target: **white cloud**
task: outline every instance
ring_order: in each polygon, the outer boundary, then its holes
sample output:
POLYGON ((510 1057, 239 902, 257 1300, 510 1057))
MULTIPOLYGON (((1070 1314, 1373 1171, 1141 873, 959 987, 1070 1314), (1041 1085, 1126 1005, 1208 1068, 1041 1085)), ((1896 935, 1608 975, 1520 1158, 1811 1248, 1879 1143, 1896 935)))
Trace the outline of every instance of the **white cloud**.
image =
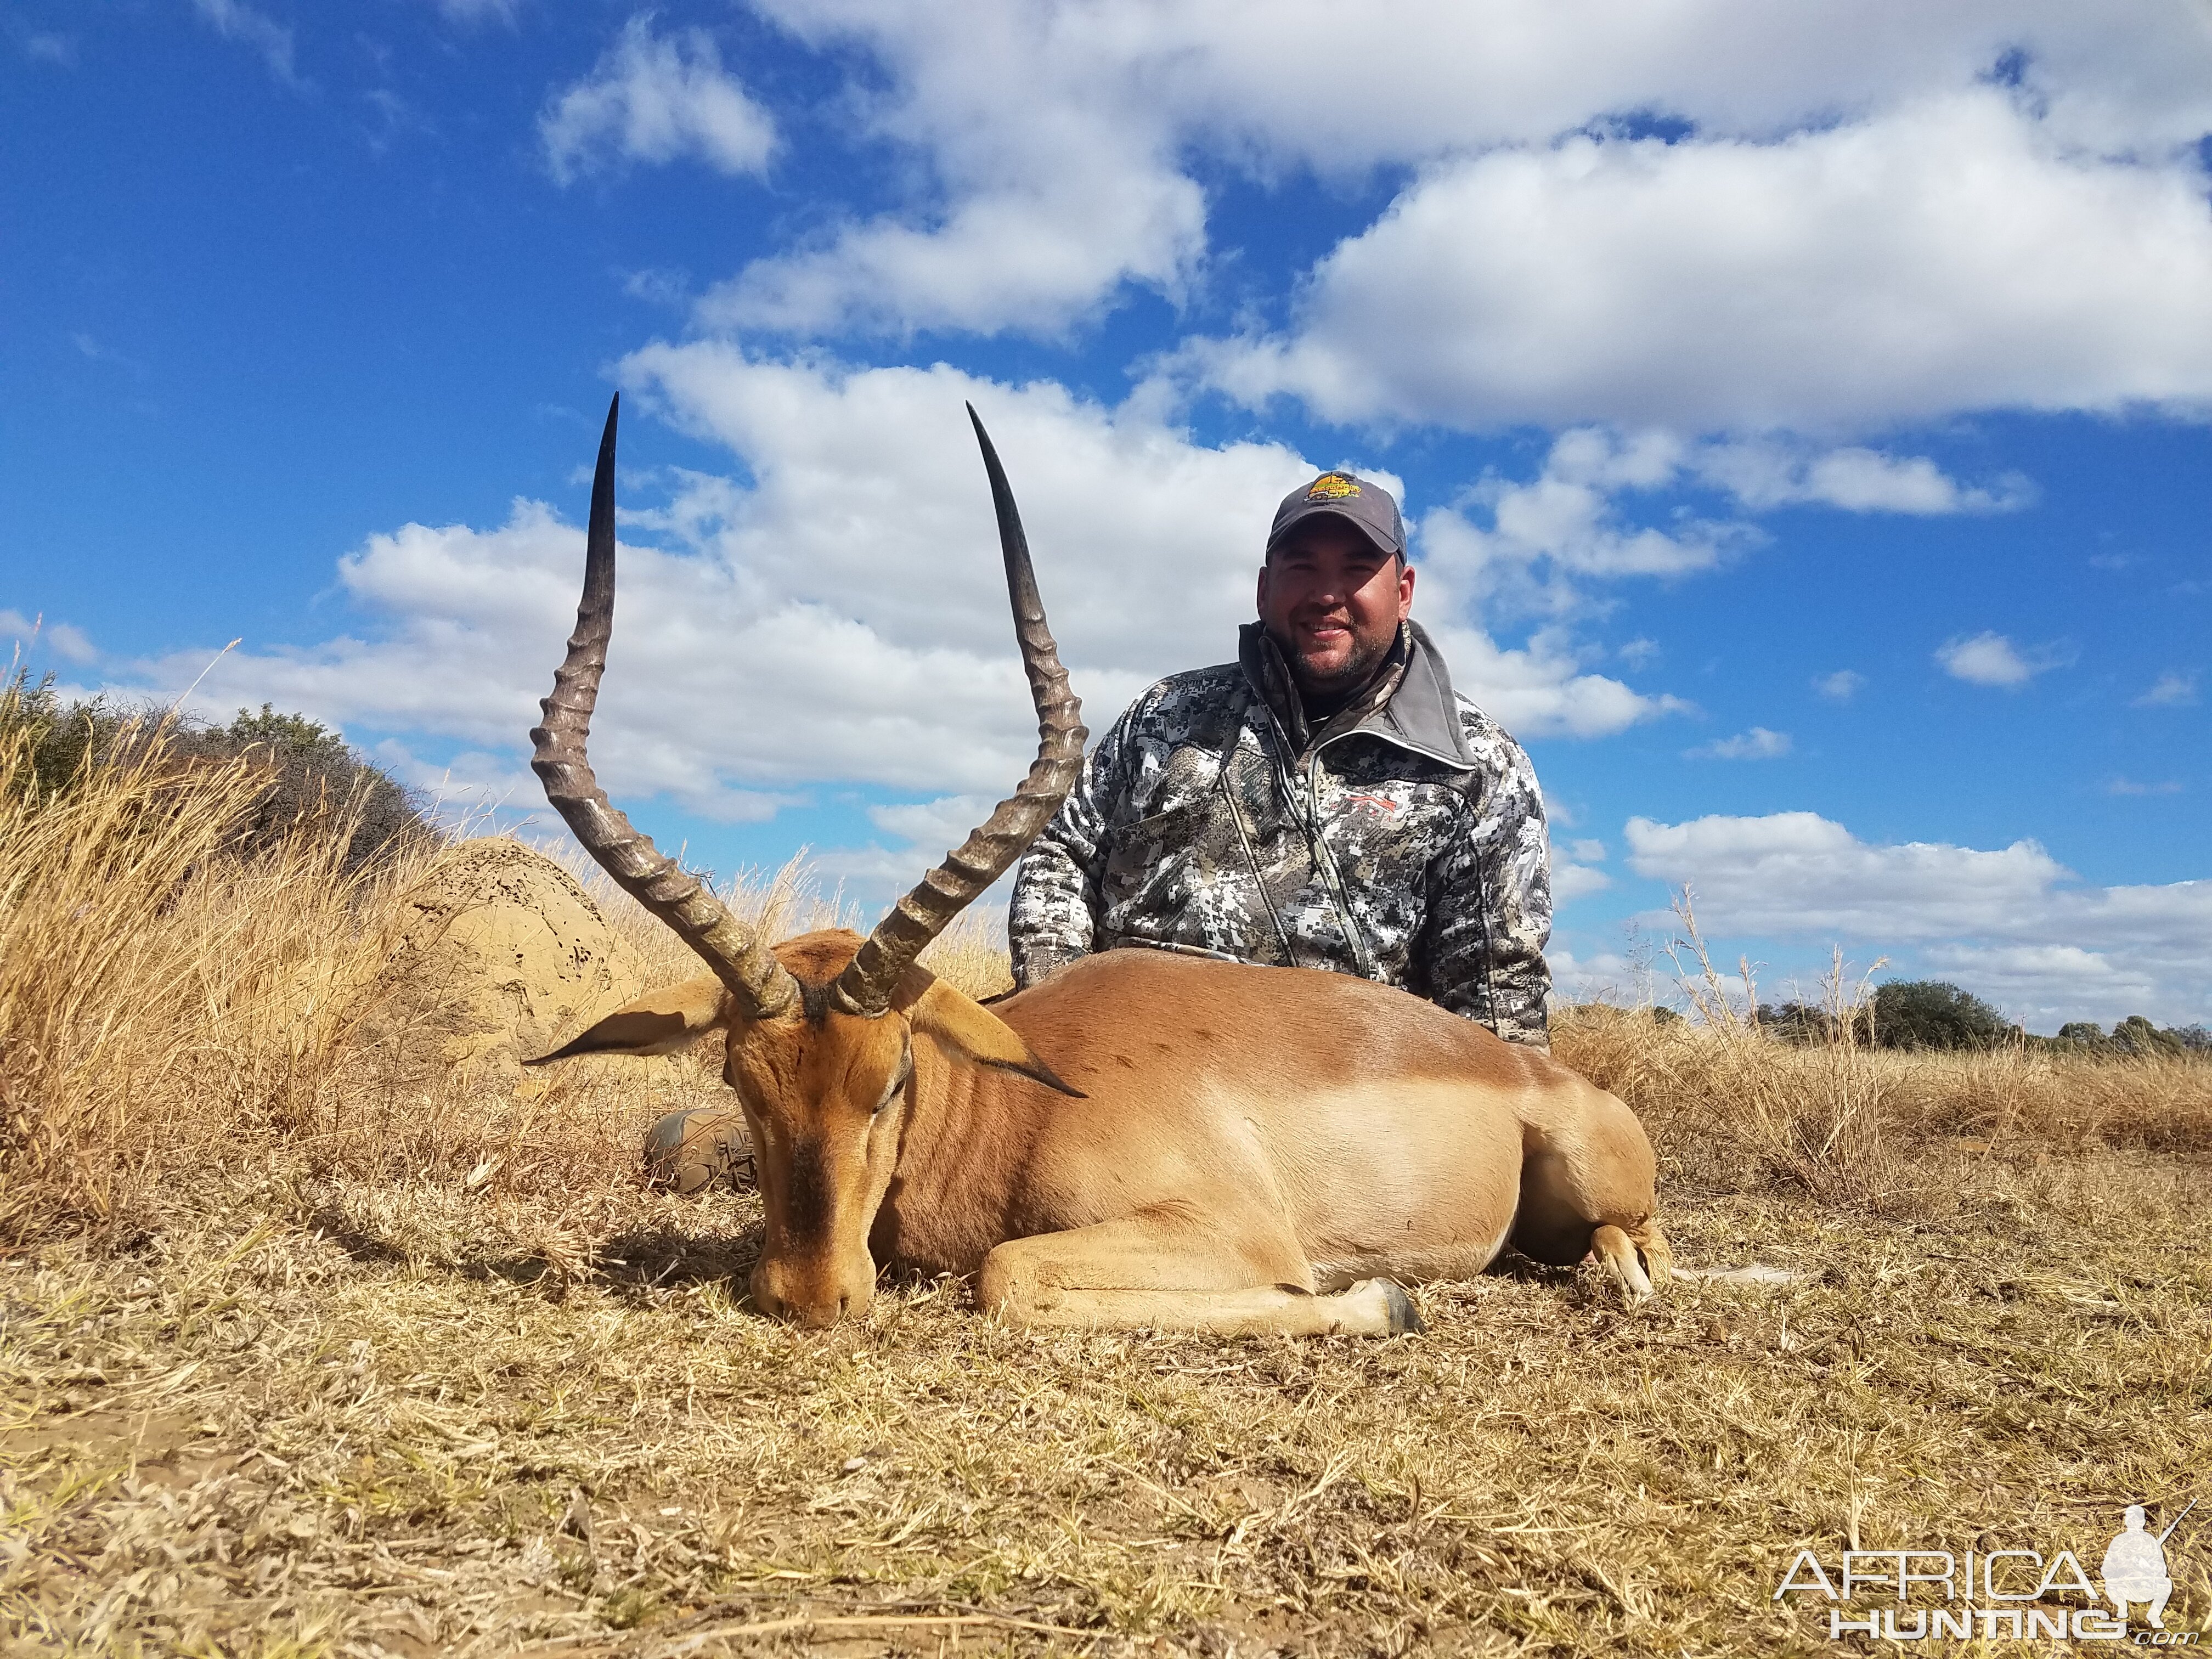
MULTIPOLYGON (((873 842, 865 847, 829 848, 810 856, 810 865, 847 887, 889 895, 906 890, 986 820, 1002 795, 963 793, 908 804, 869 806, 867 816, 890 842, 873 842)), ((1017 866, 1009 869, 978 898, 984 912, 998 912, 992 922, 1003 936, 1004 907, 1010 896, 1017 866)))
MULTIPOLYGON (((822 360, 764 362, 720 342, 652 345, 623 365, 624 384, 741 461, 748 482, 672 470, 645 482, 624 472, 620 613, 593 751, 618 799, 661 791, 693 812, 727 821, 763 817, 828 781, 996 800, 1020 777, 1035 750, 1035 722, 1012 641, 988 489, 962 405, 971 399, 985 414, 1021 501, 1048 610, 1094 729, 1102 729, 1152 679, 1231 656, 1237 625, 1249 617, 1265 526, 1281 495, 1316 467, 1279 443, 1200 447, 1134 405, 1112 410, 1046 381, 1012 389, 945 368, 855 369, 822 360)), ((266 700, 357 732, 394 734, 412 755, 454 744, 503 760, 512 775, 572 621, 581 561, 581 533, 541 502, 522 501, 496 528, 410 525, 370 538, 338 564, 342 588, 374 630, 308 645, 234 650, 210 668, 202 649, 137 665, 131 689, 176 694, 205 671, 194 704, 218 711, 266 700)), ((1433 628, 1459 686, 1521 736, 1597 736, 1682 707, 1583 669, 1580 653, 1555 634, 1504 647, 1424 589, 1415 612, 1433 628)), ((907 807, 886 809, 878 828, 926 841, 941 826, 907 807)))
POLYGON ((1634 817, 1626 824, 1630 866, 1641 876, 1695 886, 1700 919, 1717 930, 1784 938, 1826 936, 1907 942, 1976 932, 2012 904, 2025 902, 2049 890, 2068 873, 2031 841, 1994 853, 1926 842, 1886 848, 1859 842, 1843 825, 1802 811, 1756 817, 1715 816, 1674 825, 1634 817))
POLYGON ((1552 975, 1555 998, 1580 1002, 1597 1000, 1638 1005, 1651 1000, 1655 988, 1650 962, 1633 959, 1617 951, 1604 951, 1585 956, 1555 940, 1544 953, 1552 975))
POLYGON ((80 665, 90 663, 99 655, 88 635, 83 630, 66 623, 57 623, 46 628, 45 636, 51 649, 64 660, 80 665))
POLYGON ((2212 880, 2105 888, 2084 885, 2033 841, 1991 852, 1936 842, 1881 847, 1859 841, 1841 824, 1802 811, 1757 817, 1710 817, 1676 825, 1632 817, 1626 825, 1630 865, 1638 875, 1694 888, 1699 921, 1714 940, 1730 935, 1861 945, 1887 952, 1914 945, 1927 966, 1956 969, 1971 989, 1986 982, 2012 1014, 2045 1028, 2067 1018, 2114 1018, 2138 1011, 2167 1022, 2201 1018, 2212 992, 2212 880), (1993 977, 1977 981, 1967 969, 1985 964, 1993 977))
POLYGON ((1519 738, 1599 738, 1645 721, 1690 711, 1691 705, 1670 695, 1642 694, 1611 677, 1582 672, 1582 653, 1557 629, 1538 630, 1522 647, 1502 647, 1480 629, 1438 621, 1434 608, 1426 611, 1428 627, 1450 666, 1454 684, 1519 738))
POLYGON ((389 775, 416 792, 427 816, 441 825, 464 834, 497 834, 521 829, 539 836, 565 835, 565 825, 546 802, 537 777, 513 753, 495 754, 482 750, 463 750, 442 763, 425 761, 399 739, 384 739, 368 749, 370 759, 389 775))
POLYGON ((282 84, 297 90, 306 84, 295 70, 294 32, 241 0, 192 0, 196 12, 221 37, 248 46, 261 56, 272 76, 282 84))
POLYGON ((561 184, 623 161, 663 163, 690 155, 726 175, 763 172, 776 138, 772 119, 723 69, 716 44, 707 32, 695 27, 663 37, 653 34, 649 14, 633 17, 589 76, 553 95, 539 118, 538 130, 549 168, 561 184))
POLYGON ((2122 797, 2162 796, 2181 793, 2184 787, 2177 781, 2167 781, 2156 783, 2145 783, 2134 781, 2123 776, 2114 778, 2106 785, 2106 793, 2122 797))
POLYGON ((986 819, 1000 797, 976 794, 944 796, 921 803, 874 805, 868 809, 868 817, 878 828, 913 847, 930 847, 932 860, 960 845, 974 828, 986 819))
MULTIPOLYGON (((1153 678, 1231 654, 1233 623, 1249 617, 1262 527, 1285 491, 1316 470, 1314 462, 1279 444, 1233 443, 1212 450, 1158 422, 1137 400, 1116 412, 1079 400, 1052 381, 1008 391, 948 368, 864 370, 756 361, 723 343, 649 347, 628 362, 633 381, 654 386, 684 424, 745 457, 757 484, 728 532, 733 558, 840 597, 889 639, 958 641, 994 654, 1005 647, 988 526, 965 423, 945 416, 971 398, 983 411, 1017 484, 1034 547, 1065 550, 1047 592, 1067 659, 1086 667, 1096 725, 1153 678), (933 550, 975 547, 977 557, 948 569, 933 550)), ((1523 647, 1504 647, 1473 624, 1469 596, 1425 567, 1415 612, 1437 637, 1458 686, 1521 736, 1597 736, 1682 706, 1582 671, 1580 656, 1561 635, 1540 632, 1523 647)), ((1387 471, 1360 462, 1360 471, 1397 489, 1387 471)))
POLYGON ((2193 705, 2197 700, 2197 674, 2168 671, 2160 674, 2152 686, 2133 702, 2134 707, 2165 707, 2193 705))
MULTIPOLYGON (((1421 521, 1419 544, 1425 564, 1495 617, 1526 614, 1572 615, 1588 606, 1589 584, 1634 577, 1676 578, 1714 569, 1765 543, 1766 532, 1743 519, 1695 518, 1677 511, 1664 529, 1632 523, 1623 508, 1634 496, 1702 484, 1725 490, 1748 509, 1817 501, 1855 510, 1927 514, 1990 510, 2021 504, 2026 485, 1984 489, 1960 484, 1924 456, 1900 459, 1857 448, 1820 453, 1775 440, 1694 442, 1662 430, 1576 426, 1558 434, 1536 477, 1524 481, 1488 477, 1421 521)), ((1654 642, 1639 639, 1621 648, 1622 659, 1634 667, 1656 652, 1654 642)))
POLYGON ((0 639, 10 640, 17 651, 27 653, 42 644, 60 659, 74 664, 85 664, 93 660, 100 654, 85 631, 67 623, 48 623, 41 617, 27 617, 14 609, 0 608, 0 639))
POLYGON ((1491 477, 1470 489, 1458 504, 1431 512, 1419 524, 1423 580, 1450 584, 1456 596, 1492 615, 1571 614, 1583 607, 1588 582, 1630 577, 1675 577, 1711 569, 1764 539, 1755 527, 1739 522, 1689 520, 1664 531, 1629 524, 1620 513, 1620 495, 1673 485, 1680 477, 1687 447, 1663 432, 1623 434, 1593 428, 1577 428, 1559 435, 1537 478, 1522 483, 1491 477), (1487 513, 1487 526, 1476 522, 1476 513, 1487 513))
POLYGON ((2090 1018, 2103 1024, 2157 1008, 2168 1024, 2203 1018, 2203 1004, 2191 1007, 2185 991, 2179 1003, 2159 970, 2132 963, 2124 952, 2106 952, 2064 944, 1994 945, 1935 945, 1922 954, 1930 975, 1968 984, 1977 995, 2046 1033, 2066 1021, 2090 1018))
MULTIPOLYGON (((2090 13, 2068 0, 1966 0, 1941 8, 1819 3, 1778 8, 1747 0, 1695 0, 1657 9, 1632 0, 1406 0, 1374 27, 1382 49, 1348 50, 1343 9, 1323 0, 1222 0, 1170 6, 1148 0, 1046 5, 1032 0, 972 0, 951 28, 937 12, 896 0, 763 0, 760 8, 809 45, 872 60, 851 78, 845 103, 861 137, 891 144, 907 180, 922 180, 905 210, 839 229, 824 246, 756 267, 726 294, 724 316, 753 326, 1018 327, 1049 333, 1091 313, 1130 279, 1175 291, 1205 246, 1195 178, 1221 165, 1266 183, 1303 170, 1356 182, 1382 167, 1412 167, 1429 183, 1499 146, 1542 146, 1642 111, 1680 119, 1705 142, 1771 149, 1794 131, 1863 124, 1972 87, 2008 53, 2026 65, 2023 89, 2054 146, 2160 156, 2212 126, 2212 62, 2201 27, 2181 9, 2139 0, 2090 13), (1031 267, 1001 278, 988 268, 1001 258, 1031 267)), ((1622 268, 1561 267, 1542 236, 1528 246, 1530 278, 1587 291, 1645 284, 1653 247, 1638 243, 1622 268)), ((1731 192, 1749 221, 1718 252, 1758 242, 1774 190, 1731 192)), ((1736 298, 1739 310, 1758 307, 1758 272, 1736 298)), ((1848 218, 1849 202, 1828 199, 1807 209, 1848 218)), ((1850 288, 1839 279, 1815 290, 1822 300, 1850 288)), ((2011 270, 2015 286, 2033 286, 2038 272, 2011 270)), ((1818 252, 1851 254, 1841 234, 1818 252)))
POLYGON ((2017 510, 2033 502, 2033 487, 2019 474, 2008 474, 1983 487, 1960 484, 1927 457, 1898 457, 1857 446, 1809 453, 1771 440, 1717 443, 1705 447, 1697 458, 1698 471, 1707 479, 1727 489, 1746 506, 1758 511, 1786 505, 1821 504, 1857 513, 1882 512, 1928 516, 2017 510))
POLYGON ((2020 690, 2038 675, 2072 663, 2075 653, 2063 645, 2048 644, 2023 651, 2005 636, 1990 630, 1972 636, 1954 638, 1936 650, 1936 659, 1950 676, 1970 684, 2008 690, 2020 690))
POLYGON ((1813 682, 1813 687, 1819 695, 1832 701, 1844 702, 1850 701, 1867 684, 1865 677, 1855 671, 1845 669, 1816 678, 1813 682))
POLYGON ((702 299, 697 317, 706 325, 822 335, 856 328, 902 334, 920 328, 1053 334, 1087 313, 1116 283, 1128 277, 1172 293, 1180 288, 1203 245, 1203 198, 1194 182, 1144 165, 1130 165, 1103 133, 1037 137, 1034 161, 1051 179, 996 178, 939 214, 845 224, 815 246, 757 262, 702 299))
POLYGON ((1759 760, 1779 758, 1790 753, 1793 742, 1788 734, 1754 726, 1746 732, 1684 750, 1684 757, 1729 760, 1759 760))
MULTIPOLYGON (((1345 241, 1316 266, 1289 331, 1193 343, 1182 361, 1206 383, 1250 405, 1288 392, 1330 421, 1425 420, 1475 428, 1590 420, 1704 430, 1887 423, 1985 408, 2116 410, 2142 403, 2195 410, 2212 402, 2212 228, 2194 161, 2114 159, 2081 149, 2026 99, 1983 86, 1765 143, 1705 137, 1674 143, 1575 137, 1554 146, 1497 150, 1432 166, 1366 231, 1345 241)), ((1860 459, 1832 463, 1822 499, 1929 500, 1934 482, 1860 459)))
POLYGON ((1571 860, 1558 860, 1552 866, 1551 875, 1552 893, 1556 902, 1563 905, 1591 894, 1607 890, 1613 885, 1612 878, 1605 872, 1571 860))

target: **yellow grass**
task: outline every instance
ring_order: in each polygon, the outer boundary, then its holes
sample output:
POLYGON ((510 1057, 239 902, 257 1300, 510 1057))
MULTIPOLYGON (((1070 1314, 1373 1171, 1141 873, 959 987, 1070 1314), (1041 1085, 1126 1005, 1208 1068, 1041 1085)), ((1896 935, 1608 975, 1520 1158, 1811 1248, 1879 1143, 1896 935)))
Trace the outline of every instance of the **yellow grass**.
MULTIPOLYGON (((564 1075, 543 1097, 392 1097, 349 1049, 410 884, 433 873, 434 849, 348 884, 313 834, 251 867, 217 856, 246 784, 220 769, 164 778, 146 769, 100 775, 65 801, 0 809, 0 1644, 13 1653, 305 1654, 852 1652, 1756 1654, 1834 1650, 1812 1612, 1771 1599, 1797 1547, 2071 1547, 2093 1561, 2130 1500, 2168 1518, 2205 1480, 2212 1291, 2202 1204, 2212 1150, 2212 1068, 2192 1063, 1809 1050, 1595 1006, 1561 1014, 1558 1052, 1635 1105, 1655 1135, 1668 1228, 1691 1266, 1771 1265, 1804 1276, 1784 1289, 1698 1285, 1632 1311, 1589 1270, 1521 1269, 1419 1291, 1428 1334, 1390 1342, 1024 1334, 979 1316, 957 1281, 891 1285, 864 1322, 810 1336, 757 1318, 743 1300, 760 1213, 748 1193, 685 1202, 645 1188, 633 1161, 648 1108, 611 1067, 564 1075)), ((2176 1534, 2171 1627, 2197 1629, 2212 1611, 2212 1526, 2176 1534)), ((980 924, 939 947, 939 967, 975 992, 1001 988, 1005 960, 980 924)), ((849 920, 790 871, 734 896, 801 925, 849 920)), ((686 954, 599 890, 662 977, 696 971, 686 954)), ((709 1061, 687 1087, 720 1098, 709 1061)))

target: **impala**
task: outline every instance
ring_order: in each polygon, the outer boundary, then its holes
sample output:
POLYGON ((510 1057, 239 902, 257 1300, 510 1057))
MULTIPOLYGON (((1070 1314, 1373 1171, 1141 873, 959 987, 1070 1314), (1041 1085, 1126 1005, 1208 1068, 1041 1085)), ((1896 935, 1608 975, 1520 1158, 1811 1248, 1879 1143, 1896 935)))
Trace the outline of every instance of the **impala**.
POLYGON ((612 624, 615 568, 613 473, 618 398, 599 449, 578 623, 534 737, 533 769, 584 848, 705 961, 710 973, 635 1000, 550 1055, 669 1053, 718 1028, 726 1034, 726 1078, 750 1127, 767 1221, 751 1294, 762 1310, 817 1327, 866 1308, 881 1267, 976 1275, 980 1303, 1017 1323, 1250 1332, 1388 1334, 1419 1328, 1402 1283, 1476 1274, 1509 1243, 1542 1261, 1567 1264, 1595 1252, 1633 1296, 1667 1279, 1669 1251, 1655 1218, 1652 1152, 1626 1107, 1559 1063, 1393 988, 1324 971, 1247 966, 1127 948, 1076 961, 1041 985, 986 1007, 917 965, 923 947, 1016 860, 1071 787, 1086 738, 1039 599, 1024 531, 998 455, 971 407, 997 518, 1016 630, 1040 726, 1038 757, 1016 793, 862 939, 840 929, 766 944, 628 821, 597 786, 585 749, 612 624))

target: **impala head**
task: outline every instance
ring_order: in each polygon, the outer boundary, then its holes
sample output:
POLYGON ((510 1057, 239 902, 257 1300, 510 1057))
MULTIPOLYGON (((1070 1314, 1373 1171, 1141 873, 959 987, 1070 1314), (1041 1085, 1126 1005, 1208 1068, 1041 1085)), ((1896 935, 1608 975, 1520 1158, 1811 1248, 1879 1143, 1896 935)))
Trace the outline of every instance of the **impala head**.
POLYGON ((544 1060, 586 1053, 667 1054, 719 1028, 728 1036, 724 1078, 737 1095, 753 1134, 768 1234, 751 1286, 762 1309, 818 1326, 867 1306, 876 1277, 867 1236, 895 1169, 901 1130, 912 1107, 916 1036, 981 1064, 1012 1071, 1072 1093, 1000 1019, 915 964, 921 949, 1015 860, 1060 804, 1075 777, 1086 734, 1043 615, 1016 507, 988 436, 970 409, 992 489, 1017 632, 1039 720, 1039 755, 1014 795, 896 905, 866 939, 843 930, 806 934, 771 947, 735 919, 708 889, 657 849, 599 789, 585 750, 611 628, 615 556, 613 478, 618 398, 610 410, 595 474, 579 620, 534 737, 533 769, 579 841, 614 879, 696 951, 710 971, 620 1009, 544 1060))

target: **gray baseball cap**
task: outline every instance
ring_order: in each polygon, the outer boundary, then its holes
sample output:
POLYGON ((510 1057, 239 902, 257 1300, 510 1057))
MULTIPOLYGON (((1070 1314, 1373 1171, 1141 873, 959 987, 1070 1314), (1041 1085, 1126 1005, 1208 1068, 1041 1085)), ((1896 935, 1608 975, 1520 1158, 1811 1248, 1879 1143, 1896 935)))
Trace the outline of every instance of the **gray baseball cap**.
POLYGON ((1317 516, 1327 515, 1342 519, 1383 553, 1402 556, 1406 547, 1401 512, 1394 495, 1381 485, 1340 470, 1322 473, 1285 496, 1276 513, 1266 547, 1271 552, 1295 526, 1317 516))

